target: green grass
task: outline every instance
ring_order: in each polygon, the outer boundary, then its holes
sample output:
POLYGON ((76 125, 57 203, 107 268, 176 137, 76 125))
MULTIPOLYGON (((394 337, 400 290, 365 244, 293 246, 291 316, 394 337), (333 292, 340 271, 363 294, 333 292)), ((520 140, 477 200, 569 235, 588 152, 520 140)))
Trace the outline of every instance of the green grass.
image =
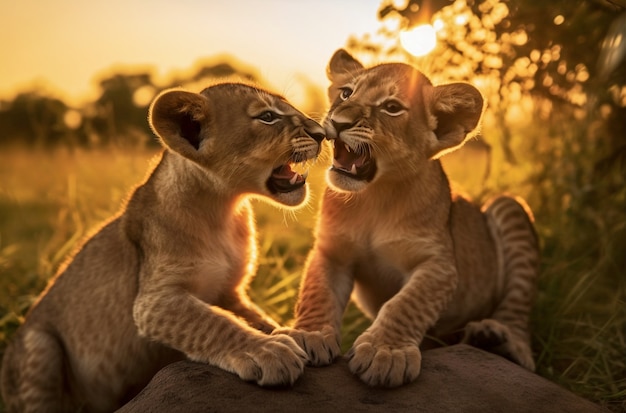
MULTIPOLYGON (((560 190, 556 183, 547 186, 522 184, 523 178, 530 172, 514 168, 507 171, 512 178, 504 180, 492 170, 491 178, 486 179, 487 162, 483 152, 470 148, 463 154, 450 156, 447 166, 452 176, 468 188, 473 196, 483 199, 487 191, 519 189, 529 200, 537 218, 537 227, 542 243, 543 260, 538 299, 532 318, 534 332, 533 345, 537 357, 538 373, 584 397, 620 412, 626 408, 626 280, 624 254, 626 242, 625 191, 604 191, 601 199, 590 197, 581 192, 560 190), (467 177, 463 156, 472 156, 474 173, 467 177), (516 171, 524 177, 515 177, 516 171)), ((78 242, 118 209, 131 188, 143 179, 154 152, 137 149, 112 148, 106 151, 96 151, 59 149, 53 152, 18 149, 0 149, 0 354, 22 319, 24 314, 60 264, 78 242)), ((251 298, 273 317, 287 324, 291 320, 302 268, 313 239, 312 231, 323 184, 323 167, 317 166, 311 170, 312 199, 308 207, 295 212, 285 212, 260 202, 254 202, 260 239, 260 268, 250 290, 251 298)), ((352 304, 344 317, 342 347, 347 349, 358 333, 370 324, 352 304)))

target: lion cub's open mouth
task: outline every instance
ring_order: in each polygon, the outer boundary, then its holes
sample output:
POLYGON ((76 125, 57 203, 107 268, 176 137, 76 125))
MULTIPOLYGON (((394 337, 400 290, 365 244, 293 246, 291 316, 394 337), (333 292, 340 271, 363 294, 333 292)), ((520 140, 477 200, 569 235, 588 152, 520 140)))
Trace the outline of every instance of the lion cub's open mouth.
POLYGON ((356 150, 352 148, 338 138, 333 141, 334 145, 334 157, 331 169, 342 174, 358 180, 362 180, 371 181, 376 173, 376 164, 370 153, 369 147, 360 147, 356 150))
MULTIPOLYGON (((285 193, 293 191, 300 188, 305 185, 308 174, 308 170, 307 170, 301 174, 293 170, 292 167, 296 167, 296 165, 303 165, 302 163, 289 162, 278 167, 273 170, 271 175, 267 182, 268 189, 273 193, 285 193)), ((300 169, 299 166, 296 168, 300 169)))

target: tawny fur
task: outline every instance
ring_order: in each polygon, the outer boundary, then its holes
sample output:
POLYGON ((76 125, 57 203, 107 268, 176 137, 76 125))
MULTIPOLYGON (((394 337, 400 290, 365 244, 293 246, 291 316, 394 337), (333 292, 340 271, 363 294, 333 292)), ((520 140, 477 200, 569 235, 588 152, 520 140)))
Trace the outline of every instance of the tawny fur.
POLYGON ((262 385, 292 384, 301 374, 307 357, 293 340, 286 335, 267 335, 278 325, 251 303, 244 291, 256 270, 256 242, 253 218, 248 198, 256 195, 280 205, 295 206, 304 203, 307 190, 302 176, 294 176, 288 164, 316 157, 325 130, 291 106, 281 97, 244 84, 219 84, 206 89, 199 94, 176 90, 165 91, 151 105, 150 122, 165 148, 146 181, 135 189, 122 211, 87 241, 45 290, 8 346, 2 365, 2 393, 8 412, 113 412, 140 391, 162 366, 184 358, 212 364, 262 385))
POLYGON ((483 98, 473 86, 464 83, 436 86, 411 66, 395 63, 365 68, 344 50, 338 50, 330 61, 328 72, 331 83, 329 94, 332 105, 324 122, 328 138, 334 139, 334 162, 327 176, 329 185, 323 197, 314 246, 308 258, 297 306, 295 328, 278 330, 292 335, 307 353, 313 365, 329 365, 340 353, 340 328, 343 312, 352 293, 365 313, 373 318, 373 324, 357 338, 348 354, 350 369, 368 384, 393 387, 412 381, 419 375, 421 364, 420 346, 428 332, 437 337, 448 339, 460 331, 464 341, 498 353, 533 371, 534 365, 529 341, 528 318, 534 294, 538 263, 538 248, 529 211, 523 201, 504 196, 496 199, 482 210, 467 200, 451 193, 449 182, 437 158, 460 145, 475 132, 483 109, 483 98))

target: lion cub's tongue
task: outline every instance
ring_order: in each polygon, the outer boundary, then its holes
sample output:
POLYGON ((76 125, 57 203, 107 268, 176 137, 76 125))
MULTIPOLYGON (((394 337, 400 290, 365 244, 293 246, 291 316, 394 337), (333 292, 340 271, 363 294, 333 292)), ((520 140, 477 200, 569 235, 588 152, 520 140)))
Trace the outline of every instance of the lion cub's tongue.
POLYGON ((361 167, 367 160, 367 154, 358 154, 352 151, 348 151, 344 144, 340 143, 335 145, 334 158, 333 164, 345 170, 350 171, 353 165, 356 167, 361 167))

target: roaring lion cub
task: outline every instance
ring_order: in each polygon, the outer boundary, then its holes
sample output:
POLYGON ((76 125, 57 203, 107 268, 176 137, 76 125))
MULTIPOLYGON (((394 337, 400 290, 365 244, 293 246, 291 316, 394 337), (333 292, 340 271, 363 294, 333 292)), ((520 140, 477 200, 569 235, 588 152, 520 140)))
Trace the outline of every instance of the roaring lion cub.
POLYGON ((529 340, 528 322, 538 268, 538 247, 529 211, 523 201, 501 196, 481 209, 463 198, 452 194, 438 157, 462 144, 477 126, 483 110, 482 95, 471 85, 458 83, 434 87, 422 73, 405 64, 384 64, 366 69, 344 50, 338 50, 331 59, 328 69, 331 107, 324 123, 328 138, 334 141, 334 161, 327 175, 329 186, 323 197, 314 246, 308 258, 297 307, 294 330, 278 330, 292 335, 307 353, 313 365, 328 365, 340 352, 340 328, 343 311, 353 290, 360 307, 373 318, 373 323, 354 343, 349 353, 351 371, 368 384, 393 387, 414 380, 420 372, 421 360, 420 346, 427 333, 446 338, 464 329, 464 341, 500 354, 533 371, 534 365, 529 340))
POLYGON ((292 384, 302 373, 307 355, 287 335, 267 335, 278 326, 255 307, 244 292, 256 268, 256 246, 254 222, 248 198, 256 195, 290 207, 301 205, 307 196, 306 177, 294 172, 290 166, 317 157, 324 134, 323 128, 290 105, 284 98, 252 86, 233 82, 211 86, 198 94, 173 89, 160 94, 151 105, 149 121, 166 149, 145 182, 135 189, 122 211, 88 241, 41 296, 5 353, 2 374, 2 395, 10 412, 106 412, 115 410, 141 390, 160 368, 183 357, 215 365, 261 385, 292 384))

